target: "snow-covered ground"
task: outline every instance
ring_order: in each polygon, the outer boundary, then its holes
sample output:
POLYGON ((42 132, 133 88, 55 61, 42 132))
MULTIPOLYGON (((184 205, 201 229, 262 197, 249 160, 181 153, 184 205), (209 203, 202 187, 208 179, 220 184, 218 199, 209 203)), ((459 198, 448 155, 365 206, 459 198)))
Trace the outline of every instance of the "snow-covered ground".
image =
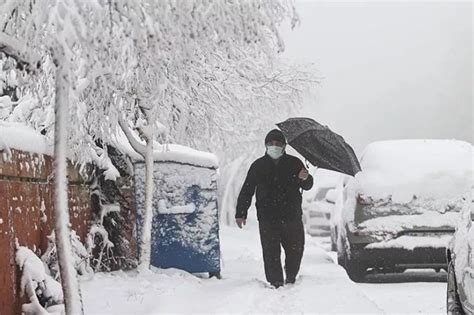
MULTIPOLYGON (((446 280, 447 274, 443 271, 436 273, 432 269, 422 270, 411 269, 399 274, 380 274, 368 275, 366 279, 366 283, 360 283, 356 286, 386 314, 446 314, 446 280)), ((313 242, 326 250, 330 250, 330 240, 327 238, 314 238, 313 242)), ((336 264, 337 262, 337 252, 327 252, 336 264)), ((352 313, 349 309, 348 313, 352 313)))
POLYGON ((376 303, 378 307, 388 314, 446 314, 446 283, 442 281, 447 278, 445 271, 437 274, 432 271, 408 271, 399 275, 392 275, 384 276, 380 275, 367 277, 370 283, 357 284, 367 297, 376 303))
POLYGON ((145 274, 119 272, 110 274, 96 274, 92 280, 83 280, 81 284, 86 314, 203 313, 344 313, 350 312, 367 313, 379 313, 380 309, 361 292, 347 277, 342 269, 332 262, 331 258, 309 237, 299 278, 296 284, 278 289, 271 289, 265 284, 260 244, 256 226, 251 224, 242 230, 226 227, 221 228, 221 239, 223 263, 222 279, 204 279, 176 270, 155 270, 145 274))
MULTIPOLYGON (((349 280, 344 270, 333 262, 334 253, 325 251, 329 243, 307 236, 306 246, 299 279, 296 284, 277 289, 271 289, 265 284, 260 244, 256 224, 252 222, 242 230, 223 226, 220 233, 222 249, 223 268, 221 280, 195 276, 179 270, 164 270, 156 269, 144 274, 133 272, 121 272, 96 274, 93 279, 83 279, 81 284, 86 314, 141 314, 174 313, 337 313, 381 314, 386 313, 444 313, 444 292, 446 284, 441 282, 403 282, 408 275, 399 276, 399 283, 376 283, 391 279, 372 277, 370 283, 356 284, 349 280)), ((414 277, 420 281, 440 281, 441 276, 430 273, 425 277, 421 272, 415 272, 414 277)))

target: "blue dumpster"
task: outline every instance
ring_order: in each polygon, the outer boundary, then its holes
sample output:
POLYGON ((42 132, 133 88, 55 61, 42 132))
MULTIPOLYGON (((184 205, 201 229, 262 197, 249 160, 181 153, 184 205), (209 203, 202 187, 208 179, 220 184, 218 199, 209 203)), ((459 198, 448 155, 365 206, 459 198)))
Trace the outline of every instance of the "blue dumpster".
MULTIPOLYGON (((208 153, 210 159, 193 159, 192 155, 162 154, 157 153, 161 160, 154 159, 154 179, 155 187, 153 199, 153 210, 151 248, 151 265, 160 268, 177 268, 193 273, 207 273, 211 276, 220 276, 220 260, 219 227, 217 200, 217 164, 215 157, 208 153)), ((142 214, 144 210, 145 172, 145 165, 142 161, 134 164, 135 189, 137 205, 137 235, 139 240, 142 226, 142 214)))

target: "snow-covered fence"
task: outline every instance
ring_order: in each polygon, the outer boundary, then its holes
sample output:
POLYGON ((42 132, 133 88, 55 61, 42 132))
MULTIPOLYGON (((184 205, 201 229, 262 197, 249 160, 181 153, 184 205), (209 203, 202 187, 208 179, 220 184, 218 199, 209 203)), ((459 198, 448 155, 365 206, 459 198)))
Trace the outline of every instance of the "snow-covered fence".
MULTIPOLYGON (((32 249, 38 255, 44 253, 48 245, 48 235, 50 235, 53 227, 54 188, 52 158, 47 155, 26 152, 13 149, 0 151, 0 289, 0 314, 21 314, 21 304, 27 301, 20 297, 20 272, 15 263, 15 243, 32 249)), ((92 214, 90 188, 80 176, 77 170, 70 166, 68 171, 69 183, 69 206, 71 225, 84 243, 87 235, 92 214)))

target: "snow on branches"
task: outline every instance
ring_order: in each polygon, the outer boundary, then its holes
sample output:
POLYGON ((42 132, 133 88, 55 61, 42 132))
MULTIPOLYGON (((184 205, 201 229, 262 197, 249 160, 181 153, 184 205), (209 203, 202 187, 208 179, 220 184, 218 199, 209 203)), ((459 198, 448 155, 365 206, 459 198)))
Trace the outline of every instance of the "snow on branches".
MULTIPOLYGON (((286 65, 275 57, 285 48, 277 27, 287 19, 294 25, 299 21, 291 1, 254 1, 238 0, 230 2, 201 0, 191 1, 127 1, 123 0, 91 1, 60 0, 56 1, 22 1, 0 0, 0 25, 3 37, 18 42, 22 53, 39 52, 41 69, 33 81, 43 83, 35 89, 39 105, 46 114, 33 117, 23 114, 24 118, 37 129, 43 128, 47 134, 52 134, 51 95, 55 84, 47 83, 54 75, 52 63, 56 63, 60 50, 70 81, 70 122, 72 126, 69 138, 72 158, 80 162, 91 162, 90 150, 99 140, 108 143, 116 133, 121 118, 127 121, 129 126, 145 136, 143 120, 154 129, 167 130, 154 135, 163 142, 171 141, 218 152, 232 144, 236 134, 244 133, 245 141, 255 138, 253 134, 262 132, 254 125, 267 126, 277 117, 287 117, 298 105, 299 97, 308 86, 316 81, 312 73, 304 69, 286 65)), ((37 55, 26 59, 38 60, 37 55)))
POLYGON ((19 246, 16 253, 15 261, 21 271, 21 293, 22 295, 26 294, 30 303, 23 304, 22 311, 25 314, 40 314, 63 313, 63 295, 60 283, 51 277, 39 257, 38 257, 29 249, 27 247, 19 246))
MULTIPOLYGON (((278 118, 288 116, 298 105, 298 98, 315 79, 310 71, 281 64, 276 55, 285 49, 278 30, 280 24, 288 20, 294 25, 299 21, 291 0, 237 0, 227 1, 193 0, 132 1, 124 0, 28 0, 24 1, 0 0, 0 50, 19 61, 41 66, 30 75, 32 82, 30 95, 36 100, 16 106, 21 110, 15 118, 44 131, 48 135, 62 133, 52 128, 63 122, 67 122, 68 140, 68 155, 79 163, 96 162, 104 167, 110 167, 108 156, 100 149, 112 143, 119 130, 123 130, 135 150, 147 160, 147 208, 151 208, 153 142, 175 142, 217 152, 231 149, 230 157, 242 152, 236 149, 236 138, 240 143, 255 142, 260 133, 278 118), (51 113, 66 109, 67 118, 52 120, 51 113), (138 134, 145 143, 134 138, 138 134), (33 114, 39 107, 41 114, 33 114)), ((108 178, 113 179, 119 174, 111 167, 108 178)))

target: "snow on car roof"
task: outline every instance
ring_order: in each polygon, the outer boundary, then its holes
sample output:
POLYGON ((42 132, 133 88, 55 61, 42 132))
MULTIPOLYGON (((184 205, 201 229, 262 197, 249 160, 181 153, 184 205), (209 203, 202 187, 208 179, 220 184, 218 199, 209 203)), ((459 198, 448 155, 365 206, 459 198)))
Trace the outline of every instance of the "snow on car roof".
POLYGON ((359 192, 377 198, 385 198, 392 195, 392 200, 409 201, 413 196, 429 198, 448 198, 462 195, 469 191, 473 184, 473 170, 474 166, 473 153, 473 146, 467 142, 455 140, 394 140, 370 143, 364 152, 361 159, 362 172, 356 175, 356 184, 359 192))

